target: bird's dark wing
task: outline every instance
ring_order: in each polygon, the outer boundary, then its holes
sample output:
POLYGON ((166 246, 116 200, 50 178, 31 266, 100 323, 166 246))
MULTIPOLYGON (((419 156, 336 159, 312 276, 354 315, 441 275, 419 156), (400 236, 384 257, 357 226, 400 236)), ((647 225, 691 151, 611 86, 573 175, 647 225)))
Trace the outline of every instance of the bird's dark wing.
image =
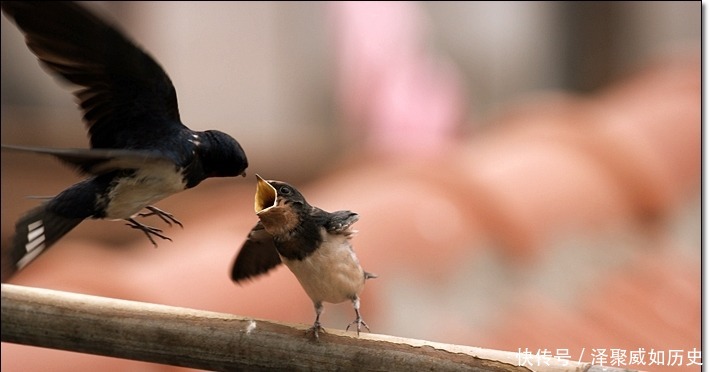
POLYGON ((331 213, 326 212, 328 217, 325 223, 326 230, 330 233, 336 233, 341 234, 347 232, 351 226, 353 224, 359 220, 359 215, 351 211, 344 210, 331 213))
POLYGON ((68 218, 52 212, 47 209, 47 202, 30 211, 16 222, 15 235, 11 246, 2 246, 2 281, 4 282, 16 272, 28 264, 81 222, 85 218, 68 218))
POLYGON ((281 259, 274 244, 272 237, 264 228, 260 221, 251 231, 247 239, 236 258, 232 270, 232 280, 237 282, 260 275, 267 272, 281 263, 281 259))
POLYGON ((1 5, 3 12, 13 20, 25 35, 27 45, 31 50, 48 69, 80 87, 74 94, 79 100, 89 131, 92 148, 118 148, 137 147, 134 142, 143 138, 146 132, 161 133, 176 130, 180 125, 176 93, 170 79, 157 63, 118 31, 82 7, 72 2, 56 1, 3 1, 1 5))
POLYGON ((75 168, 85 174, 99 175, 116 170, 127 169, 136 169, 151 165, 176 166, 174 162, 169 158, 157 152, 138 150, 91 149, 59 149, 5 145, 2 145, 2 149, 27 152, 46 154, 54 156, 66 164, 75 168))

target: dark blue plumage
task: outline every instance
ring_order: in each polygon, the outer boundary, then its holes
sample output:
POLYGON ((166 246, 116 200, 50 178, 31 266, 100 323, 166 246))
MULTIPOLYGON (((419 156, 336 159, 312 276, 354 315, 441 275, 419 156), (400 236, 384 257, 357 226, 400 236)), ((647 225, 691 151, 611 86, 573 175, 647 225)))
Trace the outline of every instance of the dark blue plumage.
POLYGON ((169 240, 160 230, 139 223, 134 217, 141 215, 156 215, 169 224, 180 223, 171 215, 152 206, 155 202, 185 189, 194 187, 207 178, 243 175, 248 163, 241 145, 231 136, 215 130, 200 132, 191 130, 180 121, 175 88, 159 64, 117 30, 74 2, 5 1, 1 3, 3 13, 16 24, 25 35, 27 45, 49 71, 80 88, 75 93, 88 129, 91 149, 50 149, 2 145, 3 149, 48 154, 75 168, 89 178, 70 187, 31 211, 17 221, 15 238, 9 247, 3 246, 3 281, 24 266, 86 218, 126 220, 129 226, 141 230, 155 245, 154 236, 169 240))

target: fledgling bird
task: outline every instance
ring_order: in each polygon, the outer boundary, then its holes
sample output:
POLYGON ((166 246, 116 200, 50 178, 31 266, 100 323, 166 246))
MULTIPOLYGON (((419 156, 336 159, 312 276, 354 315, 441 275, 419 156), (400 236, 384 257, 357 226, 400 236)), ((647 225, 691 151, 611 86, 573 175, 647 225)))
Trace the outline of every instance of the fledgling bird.
POLYGON ((351 300, 357 317, 346 329, 355 324, 358 336, 363 325, 369 332, 369 328, 362 318, 359 310, 360 304, 359 295, 364 288, 365 280, 378 277, 363 270, 350 242, 351 237, 355 232, 351 226, 360 218, 356 213, 344 210, 331 213, 309 205, 301 193, 292 186, 283 182, 271 180, 267 181, 257 175, 257 189, 255 197, 255 212, 260 220, 252 230, 236 258, 232 270, 232 280, 238 283, 265 273, 283 262, 290 269, 313 302, 316 314, 314 325, 308 331, 317 339, 324 330, 320 323, 320 316, 323 310, 323 302, 338 303, 351 300))
POLYGON ((154 237, 170 240, 161 230, 138 222, 136 216, 156 215, 170 225, 174 223, 183 226, 172 215, 151 205, 175 193, 194 187, 207 178, 244 175, 248 164, 244 150, 234 138, 217 130, 193 131, 181 123, 175 89, 171 81, 159 64, 120 32, 84 8, 72 2, 2 1, 2 12, 24 32, 26 44, 47 70, 79 88, 74 94, 83 113, 90 140, 90 149, 57 149, 11 146, 2 148, 52 155, 89 177, 42 203, 17 221, 15 235, 10 246, 3 246, 2 282, 21 269, 86 218, 125 220, 130 227, 141 230, 155 246, 154 237))

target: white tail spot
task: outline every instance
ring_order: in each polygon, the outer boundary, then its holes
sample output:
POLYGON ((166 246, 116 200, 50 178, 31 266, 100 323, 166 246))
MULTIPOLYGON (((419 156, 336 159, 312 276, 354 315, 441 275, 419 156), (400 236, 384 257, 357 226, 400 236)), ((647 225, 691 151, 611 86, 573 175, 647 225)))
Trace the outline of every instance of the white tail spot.
POLYGON ((42 243, 41 245, 37 247, 33 250, 29 252, 18 261, 16 265, 18 269, 19 270, 23 268, 38 256, 45 249, 45 245, 42 243))
POLYGON ((28 229, 27 238, 28 242, 25 246, 26 254, 18 261, 16 265, 18 269, 21 269, 37 257, 45 248, 45 231, 42 220, 40 220, 35 222, 28 224, 28 229))
MULTIPOLYGON (((38 228, 33 230, 30 230, 27 235, 28 241, 28 242, 32 242, 36 239, 40 238, 42 242, 43 240, 44 242, 44 227, 40 224, 38 228)), ((29 243, 27 249, 29 251, 33 249, 29 248, 29 243)))
POLYGON ((42 220, 38 220, 38 221, 28 224, 28 230, 31 231, 32 231, 43 225, 43 221, 42 220))

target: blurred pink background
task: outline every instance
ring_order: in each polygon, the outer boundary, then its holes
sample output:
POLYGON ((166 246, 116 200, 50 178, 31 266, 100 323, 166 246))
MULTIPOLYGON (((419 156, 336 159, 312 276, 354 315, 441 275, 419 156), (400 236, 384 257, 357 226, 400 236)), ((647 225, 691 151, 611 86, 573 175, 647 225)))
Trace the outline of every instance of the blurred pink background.
MULTIPOLYGON (((290 323, 311 324, 314 315, 311 302, 286 267, 238 287, 229 280, 232 261, 256 219, 253 211, 254 173, 295 184, 312 204, 327 210, 350 209, 361 215, 353 243, 364 268, 381 276, 368 283, 362 297, 362 315, 375 333, 512 351, 539 351, 608 366, 657 371, 696 371, 688 356, 701 345, 701 125, 700 2, 541 2, 321 3, 99 2, 90 6, 113 21, 160 62, 176 85, 183 122, 194 129, 221 129, 239 139, 251 160, 247 178, 211 180, 157 204, 183 221, 185 228, 166 228, 174 242, 161 242, 156 250, 143 235, 115 221, 86 221, 13 279, 10 283, 223 312, 290 323), (650 365, 650 351, 665 351, 662 365, 650 365), (645 351, 644 364, 630 364, 630 353, 645 351), (610 357, 613 351, 627 355, 620 366, 610 357), (682 361, 670 359, 671 350, 681 350, 682 361)), ((2 16, 2 143, 59 147, 85 147, 88 143, 81 117, 68 90, 42 71, 14 25, 2 16)), ((52 159, 39 156, 2 153, 2 242, 7 245, 16 219, 36 203, 26 195, 53 195, 80 178, 52 159)), ((176 370, 180 368, 2 343, 2 371, 87 370, 120 371, 176 370)), ((326 305, 322 320, 325 327, 343 329, 353 317, 351 304, 326 305)))

